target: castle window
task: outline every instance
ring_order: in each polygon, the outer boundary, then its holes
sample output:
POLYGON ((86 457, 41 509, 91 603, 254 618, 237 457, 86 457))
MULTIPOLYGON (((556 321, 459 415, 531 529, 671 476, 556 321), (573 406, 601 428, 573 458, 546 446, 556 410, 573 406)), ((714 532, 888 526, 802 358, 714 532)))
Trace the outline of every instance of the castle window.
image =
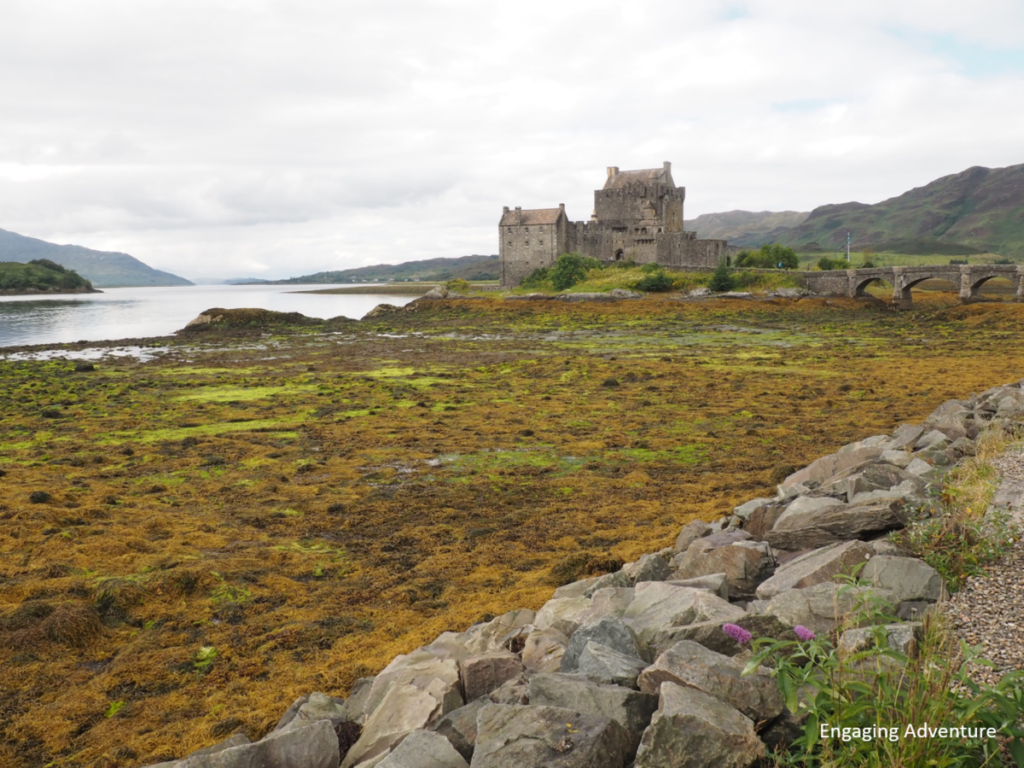
POLYGON ((539 242, 539 245, 543 246, 544 242, 543 239, 541 239, 537 242, 539 242))
POLYGON ((509 240, 508 243, 509 246, 512 246, 513 242, 512 240, 509 240))
POLYGON ((529 229, 530 228, 526 227, 524 228, 524 232, 528 234, 529 233, 529 229))
POLYGON ((529 246, 529 240, 527 240, 529 239, 525 240, 525 245, 529 246))

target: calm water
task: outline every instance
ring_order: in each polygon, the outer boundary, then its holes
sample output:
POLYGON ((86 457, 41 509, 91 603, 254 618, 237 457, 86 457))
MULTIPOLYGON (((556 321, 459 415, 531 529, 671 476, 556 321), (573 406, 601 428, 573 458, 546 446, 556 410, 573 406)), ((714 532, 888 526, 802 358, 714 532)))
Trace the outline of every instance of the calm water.
POLYGON ((416 297, 378 294, 346 295, 320 295, 295 292, 323 288, 328 286, 261 285, 243 286, 212 285, 179 287, 107 288, 103 293, 44 298, 36 296, 0 297, 0 347, 33 344, 107 340, 167 335, 183 327, 203 311, 210 308, 258 308, 286 312, 300 312, 310 317, 327 318, 342 316, 359 319, 379 303, 404 305, 416 297))

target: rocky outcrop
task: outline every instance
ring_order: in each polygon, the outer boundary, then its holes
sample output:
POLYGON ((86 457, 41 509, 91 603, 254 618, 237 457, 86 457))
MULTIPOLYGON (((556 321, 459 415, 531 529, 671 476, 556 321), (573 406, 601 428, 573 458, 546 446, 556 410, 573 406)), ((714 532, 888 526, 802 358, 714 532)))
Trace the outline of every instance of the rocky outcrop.
POLYGON ((973 441, 984 428, 1007 429, 1024 416, 1024 390, 1015 384, 941 406, 921 425, 902 425, 890 435, 871 437, 845 447, 786 477, 773 498, 753 499, 715 523, 692 521, 682 528, 673 548, 645 556, 615 572, 564 585, 537 611, 515 610, 461 632, 444 632, 431 643, 395 659, 375 677, 359 680, 345 700, 314 692, 295 701, 272 732, 254 744, 241 734, 161 768, 403 768, 408 765, 435 768, 626 768, 635 757, 635 768, 750 766, 803 728, 799 718, 785 710, 776 682, 762 669, 743 675, 748 638, 798 639, 796 632, 835 633, 841 654, 854 654, 881 643, 912 657, 923 626, 914 621, 859 628, 850 614, 863 599, 887 602, 899 616, 916 617, 945 595, 938 572, 899 549, 883 535, 904 525, 909 513, 926 514, 944 468, 973 452, 973 441))

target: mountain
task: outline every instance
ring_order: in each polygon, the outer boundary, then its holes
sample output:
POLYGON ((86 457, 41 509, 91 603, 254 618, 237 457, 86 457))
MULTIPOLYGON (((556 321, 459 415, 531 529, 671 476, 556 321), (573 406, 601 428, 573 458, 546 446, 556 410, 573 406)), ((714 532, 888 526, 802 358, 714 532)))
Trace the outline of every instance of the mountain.
POLYGON ((845 246, 847 231, 851 234, 852 245, 857 251, 869 247, 877 251, 893 251, 903 253, 936 253, 952 255, 989 252, 1008 257, 1024 257, 1024 164, 995 169, 974 166, 960 173, 943 177, 893 198, 871 205, 855 202, 822 206, 813 210, 804 223, 779 234, 778 242, 803 250, 812 250, 816 246, 824 250, 838 249, 845 246))
POLYGON ((393 265, 378 265, 344 270, 321 272, 309 275, 274 281, 262 281, 246 278, 228 281, 233 284, 258 283, 281 284, 330 283, 404 281, 436 282, 459 278, 467 280, 496 280, 500 278, 500 264, 498 255, 472 255, 452 258, 445 257, 409 262, 393 265))
POLYGON ((803 223, 810 214, 805 212, 786 211, 782 212, 755 212, 736 210, 728 212, 705 214, 684 222, 684 228, 689 231, 696 231, 699 239, 726 239, 733 245, 748 246, 758 246, 765 242, 774 242, 787 230, 803 223))
POLYGON ((190 281, 167 272, 154 269, 128 254, 113 252, 96 251, 78 245, 58 245, 0 229, 0 261, 26 263, 33 260, 46 259, 76 272, 97 287, 139 286, 176 286, 193 285, 190 281))

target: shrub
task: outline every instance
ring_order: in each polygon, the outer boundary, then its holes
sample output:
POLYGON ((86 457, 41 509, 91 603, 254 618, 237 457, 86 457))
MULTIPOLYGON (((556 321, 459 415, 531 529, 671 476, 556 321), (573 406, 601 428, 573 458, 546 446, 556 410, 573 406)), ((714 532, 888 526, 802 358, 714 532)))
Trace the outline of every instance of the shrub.
POLYGON ((562 254, 550 270, 551 283, 555 290, 563 291, 584 280, 588 269, 599 267, 599 262, 595 259, 582 257, 578 252, 569 254, 562 254))
POLYGON ((741 267, 767 269, 796 269, 799 265, 799 261, 794 249, 776 244, 771 245, 763 244, 758 252, 742 251, 736 256, 735 267, 741 267))
POLYGON ((456 278, 446 282, 446 287, 451 291, 459 293, 467 293, 471 287, 468 281, 460 278, 456 278))
POLYGON ((632 285, 637 290, 647 292, 665 292, 673 290, 674 284, 673 279, 668 276, 664 271, 657 271, 647 275, 632 285))
POLYGON ((843 766, 959 766, 975 768, 1006 765, 1004 745, 1018 766, 1024 765, 1024 732, 1019 725, 1024 714, 1024 674, 1017 670, 1008 674, 994 687, 978 685, 967 675, 972 664, 980 663, 977 653, 962 643, 956 644, 939 614, 928 614, 916 647, 908 655, 889 645, 884 623, 892 621, 887 605, 869 596, 858 608, 845 626, 872 625, 867 650, 841 652, 829 638, 819 638, 802 627, 796 627, 797 641, 755 640, 755 653, 746 666, 745 675, 766 664, 771 668, 787 707, 802 723, 802 730, 785 750, 775 754, 775 765, 832 768, 843 766), (933 728, 940 726, 979 729, 982 735, 959 738, 916 738, 905 733, 908 727, 920 728, 926 723, 933 728), (846 736, 821 735, 821 727, 846 729, 846 736), (995 729, 996 737, 988 738, 987 729, 995 729))
POLYGON ((521 287, 528 288, 542 288, 549 279, 549 268, 541 267, 532 271, 521 283, 521 287))
POLYGON ((654 274, 659 273, 664 271, 663 267, 659 264, 655 262, 651 262, 643 265, 640 267, 641 271, 645 274, 654 274))
POLYGON ((712 275, 708 285, 709 289, 715 292, 727 292, 733 290, 735 283, 729 267, 722 260, 712 275))
POLYGON ((818 269, 824 271, 828 271, 840 269, 844 269, 847 267, 847 263, 843 258, 835 259, 826 256, 822 256, 819 260, 817 264, 818 269))

